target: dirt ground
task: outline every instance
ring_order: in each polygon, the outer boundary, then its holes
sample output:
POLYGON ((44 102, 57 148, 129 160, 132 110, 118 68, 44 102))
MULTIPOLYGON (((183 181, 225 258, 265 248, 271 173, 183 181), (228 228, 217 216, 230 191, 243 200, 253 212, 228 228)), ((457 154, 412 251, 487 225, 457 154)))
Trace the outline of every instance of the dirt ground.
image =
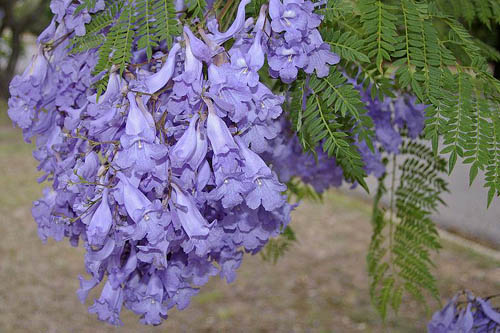
MULTIPOLYGON (((292 224, 299 240, 277 264, 263 262, 259 256, 246 256, 236 281, 230 285, 216 278, 212 279, 193 300, 190 306, 184 311, 171 310, 169 319, 160 327, 143 327, 132 313, 123 310, 124 328, 114 328, 100 322, 86 311, 87 305, 80 304, 75 292, 78 287, 77 275, 84 273, 82 248, 73 248, 66 243, 50 242, 44 246, 38 238, 35 224, 30 215, 31 202, 39 196, 42 187, 36 184, 35 162, 31 156, 31 147, 23 143, 19 130, 11 129, 3 111, 0 115, 0 264, 0 332, 271 332, 423 332, 430 315, 439 305, 430 299, 428 311, 412 302, 404 301, 398 317, 392 315, 385 324, 381 322, 370 303, 368 292, 369 281, 365 270, 365 256, 370 236, 370 204, 336 191, 329 192, 323 203, 304 203, 294 212, 292 224)), ((443 242, 444 247, 436 259, 436 272, 443 301, 459 289, 467 288, 480 295, 488 295, 500 292, 500 263, 455 244, 443 242)))

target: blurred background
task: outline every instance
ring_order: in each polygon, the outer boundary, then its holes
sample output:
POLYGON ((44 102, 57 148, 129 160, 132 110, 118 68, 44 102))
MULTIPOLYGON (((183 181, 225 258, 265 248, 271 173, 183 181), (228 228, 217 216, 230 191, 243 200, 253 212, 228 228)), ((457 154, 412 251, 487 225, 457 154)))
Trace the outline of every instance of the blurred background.
MULTIPOLYGON (((141 326, 134 315, 124 311, 123 318, 125 325, 119 332, 217 332, 221 331, 264 332, 422 332, 430 314, 441 305, 430 299, 428 310, 410 301, 405 302, 398 317, 392 316, 383 324, 371 306, 368 293, 369 281, 365 268, 365 256, 371 234, 369 197, 346 189, 329 191, 322 203, 304 202, 293 214, 293 224, 298 240, 286 255, 275 264, 263 261, 258 255, 245 257, 236 282, 231 285, 215 278, 205 286, 185 311, 170 311, 170 318, 160 327, 149 328, 141 326)), ((32 145, 24 143, 20 130, 13 128, 6 114, 9 83, 13 76, 25 68, 34 52, 36 37, 51 20, 49 0, 0 0, 0 238, 0 332, 113 332, 118 330, 97 321, 86 309, 77 299, 78 274, 84 274, 83 249, 50 241, 45 246, 37 237, 36 225, 31 216, 31 203, 40 196, 42 185, 37 184, 36 164, 31 155, 32 145)), ((457 167, 450 180, 451 194, 444 199, 448 203, 434 218, 442 230, 443 248, 435 258, 438 286, 444 300, 460 289, 467 288, 479 295, 490 295, 500 292, 500 204, 498 198, 486 211, 486 193, 479 180, 469 189, 467 168, 457 167)), ((497 24, 489 29, 477 21, 470 25, 475 35, 493 47, 500 48, 500 28, 497 24)), ((496 77, 500 77, 500 65, 493 63, 496 77)))

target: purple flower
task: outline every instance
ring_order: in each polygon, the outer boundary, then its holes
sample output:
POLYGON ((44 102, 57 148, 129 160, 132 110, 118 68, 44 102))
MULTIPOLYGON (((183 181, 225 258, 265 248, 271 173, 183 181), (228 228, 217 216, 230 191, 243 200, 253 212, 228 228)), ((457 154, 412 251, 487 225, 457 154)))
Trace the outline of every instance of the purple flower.
POLYGON ((316 74, 319 78, 328 76, 330 69, 328 65, 334 65, 340 62, 340 57, 336 54, 330 51, 330 47, 327 43, 323 43, 318 47, 314 49, 308 53, 308 63, 304 71, 309 74, 312 74, 314 70, 316 70, 316 74))
POLYGON ((231 62, 234 68, 236 69, 239 80, 247 84, 251 87, 255 87, 259 82, 259 77, 258 72, 264 63, 264 53, 262 45, 262 30, 257 30, 254 41, 248 50, 243 50, 240 48, 232 49, 231 56, 231 62))
POLYGON ((38 44, 45 44, 49 42, 54 38, 56 31, 56 22, 55 18, 53 18, 49 26, 38 36, 37 41, 38 44))
POLYGON ((116 265, 108 267, 108 280, 111 284, 114 289, 119 288, 121 284, 123 284, 136 269, 137 268, 138 260, 134 243, 130 243, 130 253, 128 253, 128 257, 126 260, 125 264, 122 265, 124 257, 125 251, 125 247, 123 252, 119 256, 115 256, 117 260, 116 261, 116 265))
MULTIPOLYGON (((264 121, 268 119, 276 119, 281 115, 282 111, 282 105, 284 101, 284 97, 273 94, 273 92, 263 84, 259 83, 257 86, 257 90, 254 92, 253 97, 256 107, 255 113, 259 120, 264 121)), ((255 119, 249 119, 252 121, 255 119)))
POLYGON ((252 94, 246 81, 240 81, 239 72, 233 68, 228 63, 218 67, 213 64, 209 66, 208 72, 209 80, 211 84, 209 92, 209 96, 213 99, 216 108, 217 114, 222 117, 228 115, 231 120, 235 122, 239 122, 245 118, 249 110, 249 104, 252 99, 252 94))
POLYGON ((141 315, 141 323, 149 325, 159 325, 164 318, 166 318, 167 312, 167 306, 163 304, 164 293, 162 281, 154 272, 150 277, 145 289, 143 284, 140 292, 138 292, 138 300, 131 303, 131 310, 140 315, 141 315))
POLYGON ((107 322, 113 325, 118 326, 122 326, 123 324, 120 318, 120 314, 123 303, 123 290, 120 288, 113 289, 109 281, 108 280, 105 284, 100 297, 90 308, 89 306, 89 312, 97 314, 99 319, 107 322))
POLYGON ((384 165, 382 162, 382 158, 380 153, 376 148, 373 153, 364 141, 361 142, 357 142, 358 149, 362 158, 364 164, 363 168, 367 174, 372 174, 377 178, 382 177, 386 170, 384 165))
POLYGON ((150 113, 145 110, 142 104, 142 100, 136 98, 132 92, 127 95, 130 105, 129 113, 127 118, 125 134, 132 136, 139 136, 148 142, 152 143, 156 135, 154 121, 150 113))
POLYGON ((446 305, 442 310, 435 312, 427 327, 429 333, 462 332, 494 332, 496 328, 500 327, 500 313, 497 309, 493 309, 488 302, 467 292, 465 302, 458 302, 458 298, 460 294, 455 295, 446 305))
POLYGON ((369 106, 369 110, 368 114, 373 120, 375 124, 375 132, 377 139, 385 150, 390 153, 399 153, 399 147, 402 143, 402 139, 400 135, 394 128, 392 122, 392 115, 390 111, 389 106, 390 101, 388 100, 381 103, 377 100, 373 101, 369 106))
POLYGON ((214 190, 210 192, 209 197, 212 200, 221 200, 222 206, 225 208, 231 208, 236 206, 242 203, 245 197, 249 192, 255 188, 255 186, 252 182, 245 179, 242 181, 241 179, 243 174, 241 171, 240 173, 226 174, 224 178, 217 181, 217 186, 214 190))
POLYGON ((236 150, 237 148, 235 143, 229 130, 223 120, 214 112, 213 105, 209 100, 204 100, 207 104, 209 110, 207 120, 207 134, 211 144, 213 150, 216 155, 226 154, 232 150, 236 150))
POLYGON ((118 73, 112 72, 109 77, 107 86, 106 90, 102 96, 97 99, 97 94, 88 97, 88 101, 94 104, 103 104, 107 102, 112 102, 116 97, 121 92, 122 80, 118 73))
POLYGON ((136 187, 131 184, 131 183, 123 173, 117 173, 120 180, 119 186, 121 187, 122 198, 125 208, 127 212, 134 222, 139 223, 143 219, 145 210, 152 204, 150 200, 136 187))
POLYGON ((176 42, 169 51, 167 59, 165 63, 159 71, 155 73, 141 79, 141 83, 144 87, 143 91, 142 89, 138 90, 151 94, 155 93, 165 86, 172 77, 174 73, 176 57, 177 54, 180 49, 180 45, 176 42))
POLYGON ((87 299, 89 293, 100 281, 100 280, 93 277, 89 280, 85 280, 82 276, 79 276, 79 279, 80 287, 77 291, 77 294, 82 304, 84 304, 86 299, 87 299))
POLYGON ((143 174, 153 170, 156 162, 167 155, 168 149, 165 145, 148 142, 139 136, 133 136, 123 135, 120 140, 123 150, 119 152, 115 162, 119 167, 124 169, 133 167, 134 171, 143 174))
POLYGON ((293 82, 296 78, 298 73, 298 69, 306 67, 308 63, 307 55, 303 52, 298 45, 292 46, 287 46, 283 45, 277 47, 275 53, 268 58, 271 74, 275 77, 279 76, 284 83, 289 83, 293 82))
POLYGON ((66 11, 72 1, 70 0, 52 0, 50 6, 51 11, 55 14, 57 19, 59 23, 61 19, 61 18, 65 16, 66 15, 66 11))
POLYGON ((421 104, 415 104, 417 98, 407 98, 404 96, 399 96, 394 104, 395 110, 394 121, 397 126, 401 129, 406 125, 408 132, 409 136, 414 139, 418 137, 422 131, 424 127, 424 123, 425 119, 424 114, 426 106, 421 104))
POLYGON ((208 223, 205 219, 201 214, 196 205, 189 194, 183 192, 176 184, 172 183, 173 193, 174 197, 173 201, 175 204, 176 209, 175 210, 177 216, 184 230, 189 238, 194 237, 202 237, 207 235, 209 231, 209 227, 208 223))
POLYGON ((191 118, 189 125, 187 129, 177 142, 172 148, 169 153, 170 159, 173 167, 181 167, 189 162, 191 158, 195 153, 197 148, 197 134, 196 125, 199 118, 197 114, 191 118))
POLYGON ((455 304, 457 297, 452 298, 441 311, 437 312, 433 315, 432 320, 428 324, 428 333, 445 333, 449 332, 449 328, 455 318, 456 310, 455 304))
MULTIPOLYGON (((97 50, 93 50, 79 54, 69 54, 69 41, 61 37, 83 34, 91 13, 102 10, 106 2, 98 0, 94 11, 85 9, 76 15, 77 2, 54 0, 51 4, 56 18, 39 38, 39 44, 62 40, 48 48, 42 47, 28 70, 11 83, 10 115, 22 127, 26 141, 37 135, 34 155, 45 175, 39 179, 52 181, 52 186, 33 207, 33 215, 38 225, 40 238, 68 239, 74 247, 81 242, 86 251, 85 267, 90 276, 89 280, 80 279, 79 298, 84 301, 91 290, 104 281, 102 295, 88 310, 112 324, 121 324, 119 314, 123 305, 140 316, 143 324, 158 325, 165 319, 169 308, 184 309, 198 290, 193 287, 207 283, 210 277, 218 274, 229 282, 234 280, 244 252, 255 254, 289 223, 291 208, 282 192, 286 189, 270 167, 271 163, 288 180, 295 174, 322 190, 337 183, 342 174, 333 166, 334 160, 321 156, 314 175, 308 175, 304 164, 312 158, 301 154, 298 139, 288 133, 281 107, 286 97, 277 95, 258 80, 266 55, 271 62, 276 60, 269 42, 296 52, 290 56, 296 73, 299 68, 319 74, 332 62, 316 29, 320 17, 313 13, 315 5, 307 1, 285 2, 284 8, 293 3, 300 5, 299 21, 305 18, 306 24, 296 32, 301 36, 291 41, 292 32, 272 33, 270 24, 266 24, 266 5, 262 6, 256 24, 253 18, 245 19, 245 7, 250 1, 240 1, 235 20, 226 32, 220 33, 213 18, 209 17, 209 35, 199 28, 200 40, 186 26, 162 64, 157 60, 166 54, 157 50, 154 63, 140 64, 147 59, 144 50, 132 51, 133 64, 124 74, 111 67, 107 89, 98 100, 91 85, 101 76, 90 75, 98 60, 97 50), (220 45, 232 38, 234 42, 228 51, 220 45)), ((290 58, 288 54, 278 61, 279 66, 290 58)), ((283 18, 294 19, 284 11, 283 18)), ((159 47, 163 50, 167 47, 163 41, 159 47)), ((175 7, 186 8, 180 1, 175 7)))
POLYGON ((285 197, 280 193, 286 190, 286 186, 278 182, 278 181, 264 161, 255 153, 246 147, 244 143, 241 139, 237 138, 237 142, 244 160, 244 168, 246 176, 253 181, 256 185, 252 191, 250 191, 246 197, 246 203, 250 208, 255 209, 262 205, 266 210, 271 211, 281 207, 286 202, 285 197))
POLYGON ((87 230, 87 234, 89 241, 90 245, 102 245, 104 241, 107 236, 112 224, 112 216, 110 208, 108 202, 108 190, 109 189, 105 188, 102 194, 101 202, 94 213, 91 220, 87 230))
MULTIPOLYGON (((208 64, 211 63, 212 57, 214 55, 208 46, 194 35, 188 26, 184 26, 184 37, 186 41, 186 44, 190 44, 189 45, 190 50, 195 57, 200 60, 208 64)), ((187 45, 186 48, 187 50, 187 45)))
POLYGON ((296 39, 300 39, 302 36, 302 32, 306 30, 308 25, 308 15, 302 8, 303 1, 297 0, 285 0, 283 5, 280 0, 271 0, 269 3, 269 13, 271 17, 271 26, 273 31, 278 33, 285 32, 285 39, 289 42, 296 39))
POLYGON ((21 76, 15 76, 10 85, 9 90, 13 98, 9 100, 9 105, 8 114, 14 123, 21 128, 26 129, 30 127, 36 118, 40 108, 39 101, 41 97, 40 90, 47 88, 43 85, 45 84, 49 67, 49 64, 43 52, 43 48, 40 47, 37 54, 34 56, 30 65, 21 76))
POLYGON ((221 252, 220 257, 221 271, 220 273, 221 277, 225 278, 228 283, 233 282, 236 278, 236 271, 242 263, 243 254, 241 251, 237 251, 236 254, 232 251, 226 248, 221 252))
POLYGON ((489 320, 495 323, 500 327, 500 311, 496 310, 494 310, 489 302, 484 300, 485 299, 477 298, 477 302, 480 304, 481 310, 489 320))
POLYGON ((245 24, 245 9, 246 5, 252 1, 250 0, 242 0, 238 7, 236 16, 234 21, 227 31, 223 33, 219 32, 218 28, 218 24, 216 20, 212 19, 209 25, 210 32, 214 35, 211 37, 216 43, 220 45, 231 38, 240 31, 242 30, 245 24))

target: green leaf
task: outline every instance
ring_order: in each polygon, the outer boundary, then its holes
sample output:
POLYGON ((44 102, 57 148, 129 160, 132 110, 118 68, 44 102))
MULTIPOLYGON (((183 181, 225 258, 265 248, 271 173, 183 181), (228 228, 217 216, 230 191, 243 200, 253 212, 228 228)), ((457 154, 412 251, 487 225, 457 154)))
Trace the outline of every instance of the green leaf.
POLYGON ((306 109, 303 114, 303 123, 298 136, 304 139, 303 144, 304 148, 312 151, 319 145, 330 156, 335 158, 338 165, 342 167, 346 179, 357 182, 366 189, 365 174, 361 157, 355 145, 353 135, 358 135, 361 140, 371 141, 371 122, 369 117, 364 117, 366 110, 358 92, 347 80, 342 73, 332 69, 329 76, 322 79, 312 76, 309 85, 312 93, 307 100, 306 109))
POLYGON ((437 212, 438 204, 443 202, 440 197, 442 193, 448 191, 446 182, 439 175, 446 173, 446 163, 444 159, 435 156, 431 149, 424 144, 413 141, 406 141, 402 146, 399 158, 403 157, 403 161, 399 163, 393 157, 393 171, 391 172, 390 205, 387 212, 380 207, 380 199, 388 192, 385 184, 386 174, 379 179, 379 186, 374 200, 372 224, 373 232, 369 250, 367 257, 368 271, 371 278, 370 294, 372 300, 383 319, 387 317, 387 307, 389 303, 393 310, 397 312, 404 294, 409 294, 420 302, 424 302, 423 292, 426 291, 437 299, 438 292, 436 281, 431 272, 433 265, 430 255, 430 251, 437 251, 440 247, 439 237, 435 225, 429 217, 432 212, 437 212), (399 181, 396 180, 396 169, 400 172, 399 181))
POLYGON ((360 11, 364 29, 367 37, 364 42, 367 50, 369 58, 375 58, 376 66, 380 72, 383 72, 382 62, 385 60, 389 62, 391 61, 390 53, 394 52, 395 50, 393 45, 397 43, 396 38, 396 16, 391 13, 392 7, 379 0, 360 0, 358 6, 360 11))

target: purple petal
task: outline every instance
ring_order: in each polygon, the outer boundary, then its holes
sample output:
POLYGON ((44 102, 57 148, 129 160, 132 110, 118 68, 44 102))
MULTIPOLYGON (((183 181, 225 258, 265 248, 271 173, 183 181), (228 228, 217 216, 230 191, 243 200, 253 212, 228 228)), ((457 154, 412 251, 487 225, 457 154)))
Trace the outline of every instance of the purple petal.
POLYGON ((245 9, 246 5, 252 1, 250 0, 242 0, 239 4, 236 17, 234 21, 227 31, 223 33, 216 31, 213 38, 219 45, 231 38, 236 34, 242 30, 245 24, 245 9))
POLYGON ((130 91, 127 96, 130 104, 129 113, 127 118, 126 127, 126 134, 131 135, 139 135, 143 137, 150 142, 153 142, 155 135, 154 122, 152 118, 148 119, 152 115, 148 113, 147 116, 139 107, 135 95, 130 91), (154 123, 152 128, 151 123, 154 123))
POLYGON ((175 43, 170 50, 166 61, 160 70, 144 79, 144 84, 147 90, 146 92, 150 94, 154 94, 167 84, 170 79, 171 79, 174 72, 176 56, 181 46, 177 43, 175 43))
POLYGON ((223 154, 228 152, 233 149, 236 149, 236 145, 230 132, 227 126, 221 118, 216 114, 214 109, 213 104, 209 99, 204 99, 209 111, 208 113, 207 124, 207 135, 209 139, 215 154, 223 154))
POLYGON ((111 211, 108 204, 108 189, 106 188, 102 194, 102 200, 99 206, 94 213, 89 225, 87 229, 87 235, 90 244, 95 245, 101 245, 104 241, 111 227, 112 223, 112 216, 111 211))
POLYGON ((207 63, 211 63, 211 51, 209 47, 194 35, 188 26, 184 26, 184 32, 187 36, 186 43, 190 42, 189 43, 192 52, 195 57, 207 63))
POLYGON ((189 238, 194 237, 199 237, 206 236, 209 232, 208 222, 203 217, 193 201, 191 196, 185 193, 176 185, 172 183, 172 187, 175 192, 175 203, 181 206, 184 206, 188 210, 177 209, 177 214, 184 230, 189 238))
POLYGON ((195 152, 197 148, 197 137, 196 124, 199 118, 199 117, 196 113, 191 119, 189 125, 187 129, 171 150, 169 154, 171 162, 173 167, 181 167, 188 162, 195 152))
POLYGON ((123 196, 124 204, 128 214, 135 221, 133 222, 139 223, 142 219, 144 210, 151 205, 151 201, 137 188, 131 185, 127 178, 121 173, 117 174, 120 179, 123 187, 123 196))

